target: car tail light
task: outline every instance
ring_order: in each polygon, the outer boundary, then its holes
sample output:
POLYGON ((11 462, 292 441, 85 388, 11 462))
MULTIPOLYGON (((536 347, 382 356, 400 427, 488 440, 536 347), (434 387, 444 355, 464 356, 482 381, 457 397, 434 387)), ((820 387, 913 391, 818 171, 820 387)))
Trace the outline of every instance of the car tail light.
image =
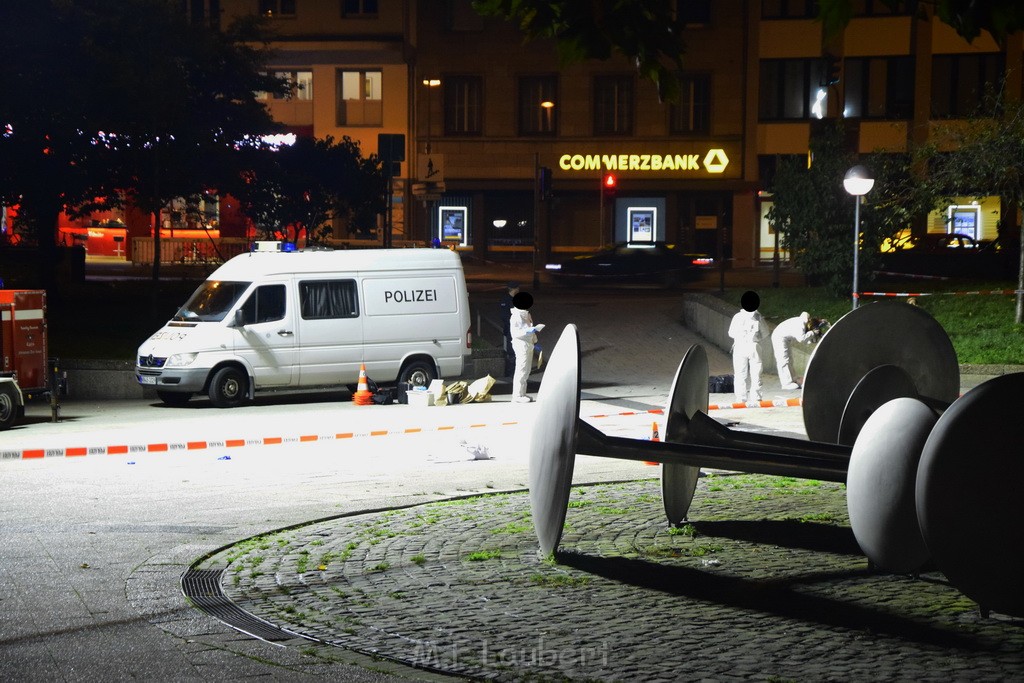
POLYGON ((466 348, 471 350, 472 346, 472 329, 471 327, 467 329, 466 338, 466 348))
POLYGON ((691 264, 697 266, 705 266, 714 264, 714 259, 709 257, 697 257, 692 259, 691 264))

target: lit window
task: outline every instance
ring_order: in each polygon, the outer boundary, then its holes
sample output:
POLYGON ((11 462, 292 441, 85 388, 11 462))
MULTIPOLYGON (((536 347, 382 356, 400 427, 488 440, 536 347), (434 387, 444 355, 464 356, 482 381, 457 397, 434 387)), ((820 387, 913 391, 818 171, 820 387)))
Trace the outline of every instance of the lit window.
POLYGON ((336 83, 337 103, 337 126, 380 126, 383 122, 382 91, 382 72, 378 70, 368 71, 358 71, 338 70, 336 83))
POLYGON ((519 82, 519 122, 521 135, 554 135, 556 128, 557 76, 530 76, 521 78, 519 82))
POLYGON ((271 17, 294 17, 296 14, 296 6, 297 0, 259 0, 259 10, 260 14, 271 17))

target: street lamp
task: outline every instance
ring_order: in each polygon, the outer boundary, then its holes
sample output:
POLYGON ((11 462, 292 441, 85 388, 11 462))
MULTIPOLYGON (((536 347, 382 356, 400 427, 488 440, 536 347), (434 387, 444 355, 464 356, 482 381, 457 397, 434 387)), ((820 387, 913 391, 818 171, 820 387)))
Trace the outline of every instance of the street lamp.
POLYGON ((550 100, 545 100, 540 103, 541 108, 544 110, 545 116, 545 122, 546 130, 543 132, 549 133, 553 132, 552 118, 552 114, 555 103, 550 100))
POLYGON ((852 292, 852 308, 856 309, 858 305, 859 292, 858 273, 859 269, 860 213, 859 209, 862 199, 872 188, 875 182, 867 168, 860 164, 849 169, 845 175, 843 183, 847 192, 855 197, 854 246, 853 277, 852 292))
POLYGON ((427 87, 427 131, 425 152, 429 155, 431 152, 431 125, 432 99, 430 95, 431 89, 440 86, 441 82, 440 79, 423 79, 422 84, 427 87))

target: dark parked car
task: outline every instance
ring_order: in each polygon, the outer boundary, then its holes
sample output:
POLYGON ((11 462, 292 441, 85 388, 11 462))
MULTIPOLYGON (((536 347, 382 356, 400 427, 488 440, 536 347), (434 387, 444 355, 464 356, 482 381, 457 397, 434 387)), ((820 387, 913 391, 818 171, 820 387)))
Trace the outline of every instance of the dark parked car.
POLYGON ((565 284, 580 284, 590 282, 623 282, 652 283, 667 287, 673 287, 682 283, 699 279, 704 271, 714 266, 714 260, 706 254, 685 253, 664 241, 647 244, 630 244, 622 243, 590 255, 579 256, 561 263, 548 264, 545 268, 554 281, 565 284))
POLYGON ((987 242, 978 242, 968 235, 959 233, 929 233, 924 235, 912 235, 894 241, 889 248, 880 255, 880 270, 893 273, 950 277, 982 277, 995 278, 1004 276, 1004 260, 995 243, 987 242))

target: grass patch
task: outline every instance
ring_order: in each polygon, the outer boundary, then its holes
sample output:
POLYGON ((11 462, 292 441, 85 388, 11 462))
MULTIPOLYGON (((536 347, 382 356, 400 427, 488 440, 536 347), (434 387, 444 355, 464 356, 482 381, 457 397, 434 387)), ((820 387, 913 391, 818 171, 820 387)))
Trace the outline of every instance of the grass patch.
POLYGON ((517 534, 532 531, 533 527, 532 524, 520 522, 509 522, 503 526, 491 530, 491 533, 496 534, 517 534))
POLYGON ((472 552, 466 556, 466 560, 473 562, 485 561, 500 558, 501 554, 501 550, 496 549, 492 550, 484 550, 472 552))
POLYGON ((536 586, 548 588, 558 588, 565 587, 574 588, 584 586, 588 584, 591 578, 587 576, 575 577, 564 574, 549 575, 539 574, 532 574, 529 581, 536 586))
MULTIPOLYGON (((867 291, 922 291, 933 295, 916 297, 918 306, 932 315, 942 326, 950 337, 960 364, 1020 364, 1024 358, 1024 326, 1015 325, 1015 298, 1011 295, 982 295, 950 296, 951 292, 1008 290, 1016 287, 1012 281, 909 281, 878 280, 862 285, 867 291)), ((826 318, 834 323, 851 310, 849 297, 834 297, 821 287, 767 289, 757 291, 761 300, 760 311, 770 324, 775 324, 802 311, 808 311, 813 316, 826 318)), ((721 297, 739 308, 743 289, 728 289, 721 297)))

